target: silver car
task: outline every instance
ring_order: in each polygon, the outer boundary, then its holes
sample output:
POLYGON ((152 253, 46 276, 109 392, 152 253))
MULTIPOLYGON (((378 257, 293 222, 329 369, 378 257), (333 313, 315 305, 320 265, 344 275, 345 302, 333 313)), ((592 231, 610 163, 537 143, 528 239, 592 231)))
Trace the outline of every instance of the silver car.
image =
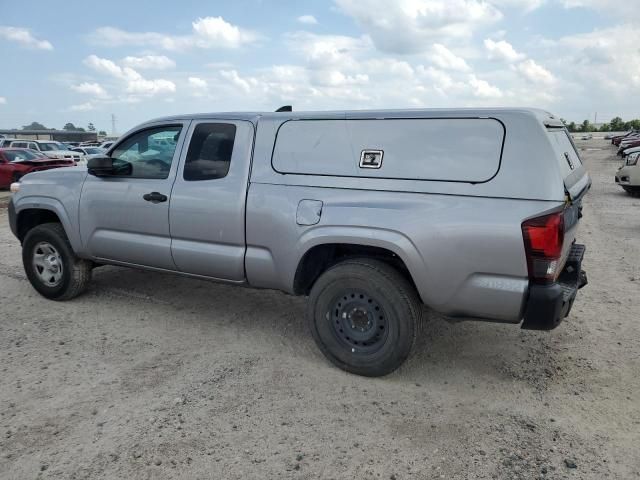
POLYGON ((453 109, 320 112, 226 113, 174 116, 150 121, 123 135, 106 155, 90 158, 87 169, 62 169, 28 175, 12 187, 15 193, 8 209, 11 228, 22 243, 25 272, 35 289, 50 300, 69 300, 86 289, 93 267, 109 263, 246 286, 275 289, 308 297, 307 318, 313 338, 330 361, 347 371, 370 376, 385 375, 400 366, 410 353, 425 305, 450 317, 521 324, 522 328, 548 330, 556 327, 570 311, 578 289, 587 283, 581 264, 585 247, 575 242, 584 196, 591 184, 571 137, 558 118, 544 111, 527 109, 453 109))

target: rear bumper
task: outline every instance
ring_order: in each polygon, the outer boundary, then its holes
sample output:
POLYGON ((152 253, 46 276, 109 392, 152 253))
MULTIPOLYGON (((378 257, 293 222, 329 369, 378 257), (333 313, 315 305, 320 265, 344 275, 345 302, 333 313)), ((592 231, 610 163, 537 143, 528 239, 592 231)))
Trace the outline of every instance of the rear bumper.
POLYGON ((584 255, 585 249, 584 245, 574 243, 564 268, 557 281, 549 285, 531 285, 529 289, 522 326, 523 329, 543 330, 550 330, 556 328, 560 323, 570 312, 578 290, 587 284, 586 273, 580 268, 584 255))

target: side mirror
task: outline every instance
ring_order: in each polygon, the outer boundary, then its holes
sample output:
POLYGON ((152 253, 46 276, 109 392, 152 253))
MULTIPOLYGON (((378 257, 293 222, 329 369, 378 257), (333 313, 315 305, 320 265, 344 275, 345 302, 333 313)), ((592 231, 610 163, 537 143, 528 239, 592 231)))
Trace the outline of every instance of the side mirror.
POLYGON ((111 157, 105 156, 97 156, 89 159, 87 163, 87 169, 89 174, 99 177, 106 176, 110 176, 114 174, 113 160, 111 157))
POLYGON ((97 177, 120 176, 124 176, 131 175, 132 169, 132 165, 128 162, 118 161, 114 162, 110 156, 95 156, 89 159, 87 163, 87 167, 88 173, 97 177))

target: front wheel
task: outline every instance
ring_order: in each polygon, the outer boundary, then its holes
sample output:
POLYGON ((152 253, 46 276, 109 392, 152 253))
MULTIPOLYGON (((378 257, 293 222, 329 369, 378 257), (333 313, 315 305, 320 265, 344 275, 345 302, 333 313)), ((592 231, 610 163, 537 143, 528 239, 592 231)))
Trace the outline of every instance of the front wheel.
POLYGON ((28 232, 24 240, 22 253, 24 269, 31 284, 44 297, 54 300, 67 300, 75 297, 83 292, 87 287, 91 278, 91 262, 78 258, 73 251, 63 228, 60 223, 47 223, 35 227, 28 232))
POLYGON ((386 375, 397 369, 408 357, 416 337, 417 326, 421 320, 422 306, 414 287, 398 270, 379 260, 364 258, 346 260, 334 266, 321 275, 310 291, 307 316, 313 338, 324 355, 338 367, 355 374, 374 377, 386 375))

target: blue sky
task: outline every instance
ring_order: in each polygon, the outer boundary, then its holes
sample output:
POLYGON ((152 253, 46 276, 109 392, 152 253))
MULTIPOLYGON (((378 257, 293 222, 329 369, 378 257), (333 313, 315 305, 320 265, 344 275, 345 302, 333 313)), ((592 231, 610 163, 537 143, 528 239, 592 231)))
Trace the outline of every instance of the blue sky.
POLYGON ((35 120, 57 129, 70 121, 82 127, 91 122, 110 133, 112 113, 116 115, 119 134, 146 119, 176 113, 240 110, 272 110, 285 103, 299 110, 484 106, 538 106, 578 122, 597 113, 599 122, 620 114, 624 118, 640 118, 640 10, 630 2, 607 0, 346 0, 307 1, 267 0, 150 2, 115 0, 103 3, 31 1, 5 3, 0 18, 0 128, 18 127, 35 120))

